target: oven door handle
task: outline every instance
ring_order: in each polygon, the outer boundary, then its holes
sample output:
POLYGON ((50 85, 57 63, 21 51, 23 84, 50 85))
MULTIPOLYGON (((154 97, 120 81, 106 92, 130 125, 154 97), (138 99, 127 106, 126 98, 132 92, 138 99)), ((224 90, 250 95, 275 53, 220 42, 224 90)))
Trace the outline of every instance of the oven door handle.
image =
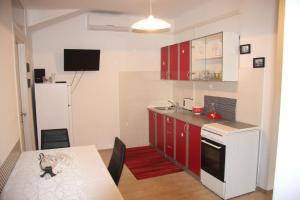
POLYGON ((210 143, 205 140, 201 140, 201 142, 202 142, 217 149, 221 149, 222 147, 215 145, 210 143))

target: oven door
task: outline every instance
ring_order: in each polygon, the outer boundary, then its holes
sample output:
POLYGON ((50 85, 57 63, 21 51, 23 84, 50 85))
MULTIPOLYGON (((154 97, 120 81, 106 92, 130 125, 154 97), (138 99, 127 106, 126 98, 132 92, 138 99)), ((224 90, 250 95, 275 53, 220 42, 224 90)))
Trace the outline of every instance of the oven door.
POLYGON ((220 180, 220 181, 224 182, 225 161, 225 150, 226 146, 224 145, 208 139, 204 137, 202 137, 201 142, 201 169, 220 180))

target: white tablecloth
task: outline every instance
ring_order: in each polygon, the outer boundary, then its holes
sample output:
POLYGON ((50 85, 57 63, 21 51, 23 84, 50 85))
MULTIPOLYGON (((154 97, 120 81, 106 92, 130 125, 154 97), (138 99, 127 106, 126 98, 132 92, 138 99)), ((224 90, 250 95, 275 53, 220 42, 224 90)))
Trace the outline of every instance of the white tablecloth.
POLYGON ((75 147, 51 150, 23 152, 20 157, 1 195, 1 200, 83 200, 116 200, 123 199, 100 156, 94 146, 84 146, 80 147, 75 147), (62 157, 54 169, 56 176, 43 178, 40 177, 41 171, 38 158, 41 151, 46 155, 52 155, 62 157))

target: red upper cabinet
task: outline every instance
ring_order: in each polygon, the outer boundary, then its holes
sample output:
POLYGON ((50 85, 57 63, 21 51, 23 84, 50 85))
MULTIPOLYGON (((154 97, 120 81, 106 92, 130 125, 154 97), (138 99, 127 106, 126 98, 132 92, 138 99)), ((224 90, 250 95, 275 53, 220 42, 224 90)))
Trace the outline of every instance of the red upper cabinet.
POLYGON ((164 116, 158 113, 156 115, 157 132, 157 146, 159 150, 164 151, 164 116))
POLYGON ((170 46, 170 75, 169 79, 172 80, 178 80, 178 47, 179 45, 177 44, 175 44, 170 46))
POLYGON ((174 119, 170 117, 166 116, 166 153, 168 156, 173 158, 174 154, 174 119))
POLYGON ((169 48, 168 46, 166 47, 162 47, 161 50, 161 79, 168 79, 168 62, 169 52, 169 48))
POLYGON ((161 79, 178 80, 190 80, 190 41, 186 41, 179 44, 174 44, 166 47, 162 47, 161 50, 161 79))
POLYGON ((180 69, 179 80, 189 80, 190 68, 190 41, 186 41, 179 44, 180 48, 180 69))
POLYGON ((186 164, 186 123, 180 120, 176 120, 176 159, 181 165, 185 166, 186 164))
POLYGON ((201 163, 200 165, 201 159, 200 161, 201 149, 201 141, 200 143, 201 137, 201 128, 193 125, 189 125, 189 133, 188 150, 189 154, 188 161, 188 168, 193 172, 199 176, 200 176, 200 169, 201 163))
POLYGON ((156 145, 155 142, 155 130, 156 132, 155 128, 156 114, 156 113, 152 111, 149 111, 149 143, 154 146, 156 145))

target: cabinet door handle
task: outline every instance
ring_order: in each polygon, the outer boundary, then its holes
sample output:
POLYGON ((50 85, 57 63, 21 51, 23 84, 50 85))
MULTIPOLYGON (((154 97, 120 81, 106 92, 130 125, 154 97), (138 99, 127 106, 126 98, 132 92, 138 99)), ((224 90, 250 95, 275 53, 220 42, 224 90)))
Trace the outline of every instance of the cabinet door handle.
POLYGON ((186 53, 184 52, 186 51, 182 50, 182 54, 186 53))
POLYGON ((181 133, 181 137, 185 136, 184 135, 182 131, 181 133))
POLYGON ((184 132, 187 132, 188 126, 187 122, 184 126, 184 132))

